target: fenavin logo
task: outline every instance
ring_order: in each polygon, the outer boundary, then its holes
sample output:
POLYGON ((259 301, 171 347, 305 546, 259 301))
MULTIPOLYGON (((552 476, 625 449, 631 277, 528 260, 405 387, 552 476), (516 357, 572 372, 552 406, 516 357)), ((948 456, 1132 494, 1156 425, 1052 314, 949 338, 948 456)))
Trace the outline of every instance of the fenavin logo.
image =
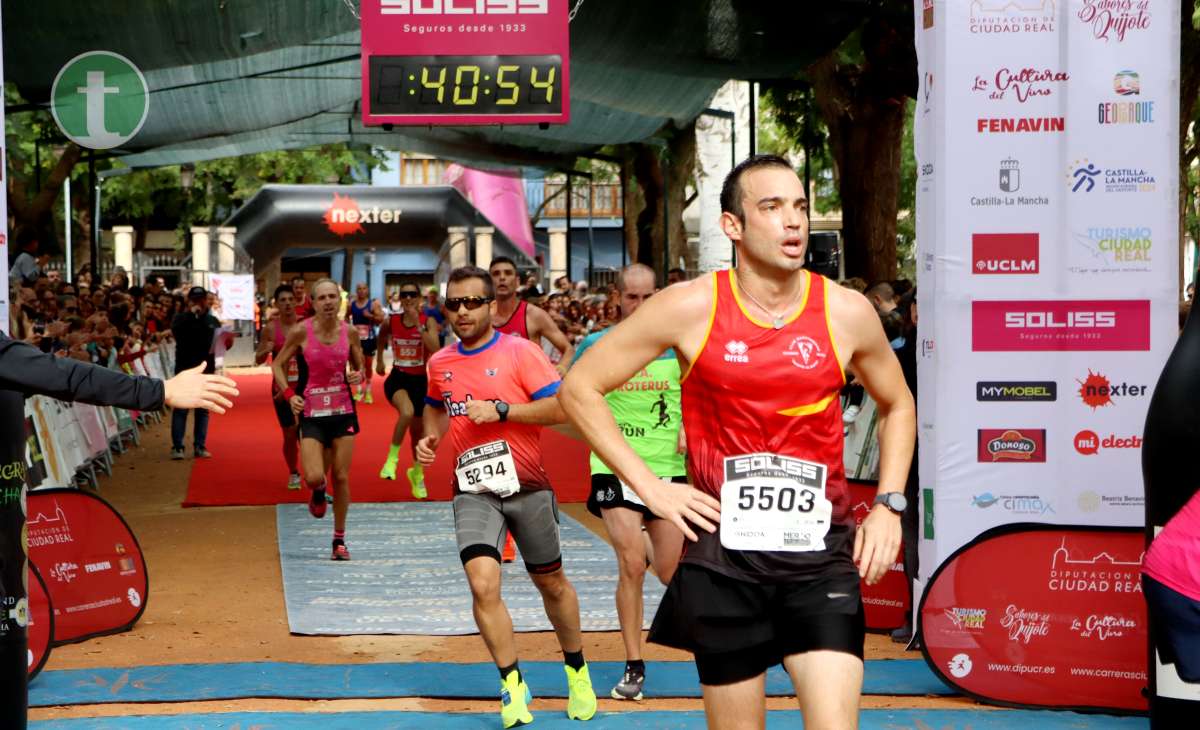
POLYGON ((1053 381, 981 381, 976 383, 976 400, 984 402, 1044 402, 1057 400, 1057 383, 1053 381))

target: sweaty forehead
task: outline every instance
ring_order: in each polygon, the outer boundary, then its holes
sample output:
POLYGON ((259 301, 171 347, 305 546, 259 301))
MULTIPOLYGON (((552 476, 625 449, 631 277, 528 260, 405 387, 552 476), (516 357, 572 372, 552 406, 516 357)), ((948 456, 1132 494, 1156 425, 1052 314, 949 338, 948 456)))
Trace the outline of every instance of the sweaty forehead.
POLYGON ((791 201, 805 198, 805 191, 799 178, 792 170, 779 167, 766 167, 746 172, 742 177, 743 201, 753 205, 764 199, 777 198, 787 201, 791 201))

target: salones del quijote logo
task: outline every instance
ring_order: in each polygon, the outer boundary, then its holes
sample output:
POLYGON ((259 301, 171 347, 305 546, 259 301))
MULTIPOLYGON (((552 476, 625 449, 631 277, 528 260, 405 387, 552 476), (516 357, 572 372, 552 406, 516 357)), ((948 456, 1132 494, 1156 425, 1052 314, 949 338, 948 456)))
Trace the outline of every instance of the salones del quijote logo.
POLYGON ((1149 0, 1083 0, 1082 6, 1075 13, 1077 20, 1087 26, 1096 40, 1119 43, 1124 42, 1130 35, 1150 28, 1152 19, 1149 0))

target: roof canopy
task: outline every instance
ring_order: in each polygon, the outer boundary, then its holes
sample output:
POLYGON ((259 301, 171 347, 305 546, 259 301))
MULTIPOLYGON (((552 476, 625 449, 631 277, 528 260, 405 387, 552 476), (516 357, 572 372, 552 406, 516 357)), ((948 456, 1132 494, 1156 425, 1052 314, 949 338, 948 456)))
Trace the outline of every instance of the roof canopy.
MULTIPOLYGON (((364 185, 265 185, 225 223, 238 228, 238 244, 251 255, 259 269, 278 258, 290 247, 343 248, 414 248, 430 250, 436 256, 445 244, 448 227, 460 226, 472 229, 493 224, 455 189, 448 186, 416 186, 388 187, 364 185)), ((533 263, 497 228, 493 238, 493 251, 527 264, 533 263)))
POLYGON ((3 0, 5 72, 30 102, 46 103, 56 73, 67 60, 86 50, 110 50, 128 57, 143 70, 152 91, 149 117, 138 135, 119 151, 131 167, 156 166, 334 142, 356 142, 425 153, 480 164, 555 166, 605 145, 645 140, 669 123, 684 124, 699 115, 724 80, 787 77, 838 44, 867 12, 863 0, 826 0, 822 3, 737 0, 592 0, 581 3, 571 26, 571 124, 543 130, 531 127, 364 128, 360 121, 360 72, 357 0, 108 0, 104 2, 3 0))

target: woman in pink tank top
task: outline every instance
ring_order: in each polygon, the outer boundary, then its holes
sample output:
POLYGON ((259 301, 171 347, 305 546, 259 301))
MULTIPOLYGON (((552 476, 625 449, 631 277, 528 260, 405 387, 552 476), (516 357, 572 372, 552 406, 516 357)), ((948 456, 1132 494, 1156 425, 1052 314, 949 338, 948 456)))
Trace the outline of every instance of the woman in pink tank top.
MULTIPOLYGON (((269 359, 278 360, 285 343, 287 334, 297 323, 294 294, 290 285, 282 284, 274 291, 273 300, 279 315, 265 325, 256 352, 256 364, 262 364, 269 359)), ((299 490, 302 483, 299 466, 299 435, 297 419, 281 389, 272 378, 271 391, 272 400, 282 437, 282 452, 289 475, 287 489, 299 490)), ((301 357, 297 355, 289 360, 285 369, 287 386, 295 388, 299 382, 301 357)))
POLYGON ((1188 683, 1200 683, 1200 490, 1170 519, 1152 543, 1143 561, 1143 584, 1150 617, 1154 642, 1163 664, 1174 664, 1179 677, 1188 683))
POLYGON ((350 387, 362 379, 364 358, 357 332, 337 318, 340 301, 340 287, 330 279, 323 279, 314 284, 312 295, 316 315, 290 331, 273 365, 274 379, 300 420, 300 451, 304 480, 312 492, 309 504, 310 513, 320 519, 326 512, 326 473, 332 470, 334 517, 332 560, 347 560, 351 557, 345 543, 345 527, 350 501, 349 474, 354 435, 358 433, 359 426, 350 387), (301 352, 305 366, 300 382, 294 387, 285 382, 287 364, 301 352), (330 454, 330 463, 326 463, 326 453, 330 454))

